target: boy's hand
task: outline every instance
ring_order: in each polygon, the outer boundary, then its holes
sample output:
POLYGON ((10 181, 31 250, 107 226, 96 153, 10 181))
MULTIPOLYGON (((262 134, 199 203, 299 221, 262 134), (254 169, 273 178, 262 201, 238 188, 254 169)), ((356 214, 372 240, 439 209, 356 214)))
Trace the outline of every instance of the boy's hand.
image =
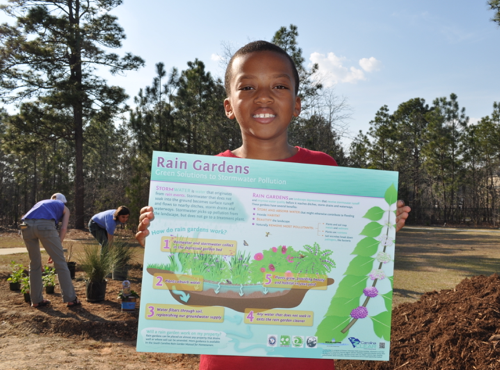
POLYGON ((145 247, 145 239, 148 234, 149 236, 149 231, 146 229, 149 227, 150 221, 154 219, 154 214, 153 207, 149 206, 141 208, 139 220, 138 231, 135 236, 137 240, 142 247, 145 247))
POLYGON ((404 227, 406 219, 407 219, 411 210, 410 206, 405 206, 405 204, 403 200, 398 200, 397 204, 396 221, 396 231, 400 230, 404 227))

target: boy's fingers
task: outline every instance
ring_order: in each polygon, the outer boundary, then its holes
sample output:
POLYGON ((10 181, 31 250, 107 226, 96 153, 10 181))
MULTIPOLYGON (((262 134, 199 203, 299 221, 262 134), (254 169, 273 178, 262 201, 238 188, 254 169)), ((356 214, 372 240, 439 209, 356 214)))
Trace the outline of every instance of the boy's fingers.
POLYGON ((410 206, 405 206, 405 205, 404 201, 400 200, 399 199, 397 204, 396 221, 396 231, 398 231, 402 229, 403 228, 411 210, 410 206))
POLYGON ((154 213, 151 211, 143 213, 142 212, 139 218, 139 222, 141 223, 145 220, 152 220, 154 219, 154 213))
POLYGON ((147 206, 143 207, 140 211, 141 216, 142 214, 147 212, 151 212, 153 211, 153 207, 151 206, 147 206))
POLYGON ((136 239, 142 247, 145 247, 145 239, 149 232, 148 230, 143 230, 145 231, 140 231, 136 233, 135 237, 136 239))
POLYGON ((139 220, 139 224, 137 229, 138 231, 135 236, 136 239, 143 248, 145 245, 145 238, 149 235, 149 231, 146 229, 149 227, 150 221, 154 219, 153 207, 149 206, 141 208, 139 220))

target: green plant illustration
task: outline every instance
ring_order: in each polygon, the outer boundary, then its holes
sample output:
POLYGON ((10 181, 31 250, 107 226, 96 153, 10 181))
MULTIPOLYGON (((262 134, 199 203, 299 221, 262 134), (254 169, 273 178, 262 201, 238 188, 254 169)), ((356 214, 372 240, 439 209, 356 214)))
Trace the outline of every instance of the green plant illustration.
POLYGON ((254 256, 250 266, 250 282, 254 284, 262 282, 264 273, 275 272, 288 272, 295 273, 300 272, 296 267, 298 259, 300 258, 301 253, 296 251, 291 247, 283 246, 273 247, 260 253, 256 253, 254 256))
POLYGON ((391 221, 391 214, 395 214, 394 208, 397 201, 397 192, 395 186, 391 185, 385 193, 385 200, 388 206, 387 210, 377 207, 373 207, 367 211, 364 217, 370 221, 363 229, 360 235, 365 236, 357 244, 352 254, 356 256, 350 262, 325 315, 318 327, 316 334, 319 342, 335 341, 340 342, 348 336, 349 330, 358 320, 369 318, 372 322, 374 331, 377 336, 386 340, 390 339, 393 276, 388 277, 383 269, 383 265, 393 260, 387 252, 387 248, 391 247, 394 243, 389 234, 394 226, 391 221), (371 299, 383 299, 386 310, 374 316, 369 316, 368 304, 371 299), (376 287, 378 281, 387 278, 391 284, 391 290, 385 294, 381 294, 376 287), (361 299, 363 302, 360 306, 361 299))
POLYGON ((321 251, 320 247, 316 242, 312 247, 309 245, 304 245, 305 251, 301 255, 295 267, 302 273, 308 273, 325 274, 331 271, 331 269, 336 267, 335 263, 329 256, 334 252, 329 250, 321 251))
POLYGON ((315 242, 313 246, 305 245, 303 250, 296 251, 293 247, 281 245, 264 250, 252 256, 247 252, 239 251, 233 256, 227 256, 212 254, 173 253, 168 256, 168 263, 162 264, 149 264, 148 268, 167 270, 177 274, 196 275, 203 276, 204 280, 236 285, 251 284, 261 284, 264 278, 264 274, 268 272, 325 274, 337 266, 330 256, 334 252, 330 250, 322 250, 319 244, 315 242))
POLYGON ((231 274, 230 281, 233 284, 245 284, 249 282, 249 276, 250 254, 246 254, 246 252, 238 251, 235 256, 232 256, 229 262, 230 270, 231 274))

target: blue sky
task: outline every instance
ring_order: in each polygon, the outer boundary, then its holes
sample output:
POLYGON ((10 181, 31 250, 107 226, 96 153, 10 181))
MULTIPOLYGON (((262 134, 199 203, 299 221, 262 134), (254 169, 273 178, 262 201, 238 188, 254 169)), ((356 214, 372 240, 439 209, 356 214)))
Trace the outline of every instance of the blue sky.
MULTIPOLYGON (((260 39, 269 40, 281 26, 297 25, 299 33, 298 41, 307 63, 318 62, 326 85, 335 86, 335 93, 346 98, 352 110, 352 116, 348 123, 352 136, 361 130, 366 132, 378 109, 386 104, 392 113, 399 104, 416 97, 424 98, 429 105, 437 97, 457 94, 460 106, 465 108, 472 122, 491 113, 493 101, 500 101, 500 75, 498 66, 500 59, 500 28, 490 20, 494 13, 488 9, 486 0, 476 1, 457 0, 355 1, 321 0, 307 4, 303 1, 256 0, 251 2, 212 1, 125 0, 124 4, 114 10, 127 36, 120 53, 128 51, 140 56, 146 61, 146 66, 136 72, 127 72, 126 76, 106 76, 111 83, 124 87, 130 96, 129 105, 139 89, 151 84, 157 62, 164 62, 168 72, 173 66, 181 70, 187 69, 187 62, 197 58, 203 61, 214 76, 222 76, 223 72, 216 56, 223 53, 222 43, 231 44, 234 50, 250 41, 260 39)), ((6 21, 2 13, 0 21, 6 21)))

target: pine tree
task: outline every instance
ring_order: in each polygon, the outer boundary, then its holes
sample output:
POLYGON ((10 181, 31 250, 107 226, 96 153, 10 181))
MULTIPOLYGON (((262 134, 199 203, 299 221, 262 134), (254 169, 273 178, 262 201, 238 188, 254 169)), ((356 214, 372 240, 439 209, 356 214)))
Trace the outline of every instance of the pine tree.
POLYGON ((123 0, 9 0, 9 5, 0 6, 7 14, 16 18, 16 25, 2 24, 0 28, 0 94, 4 102, 19 101, 38 97, 39 101, 55 109, 67 112, 71 117, 68 127, 72 132, 75 150, 75 227, 84 228, 84 193, 83 148, 85 122, 94 117, 109 118, 122 109, 126 94, 122 88, 107 85, 106 81, 95 74, 96 66, 107 66, 113 74, 136 69, 144 64, 141 58, 128 53, 122 59, 116 54, 107 52, 104 48, 119 48, 125 36, 123 29, 117 24, 117 18, 108 12, 121 4, 123 0))

